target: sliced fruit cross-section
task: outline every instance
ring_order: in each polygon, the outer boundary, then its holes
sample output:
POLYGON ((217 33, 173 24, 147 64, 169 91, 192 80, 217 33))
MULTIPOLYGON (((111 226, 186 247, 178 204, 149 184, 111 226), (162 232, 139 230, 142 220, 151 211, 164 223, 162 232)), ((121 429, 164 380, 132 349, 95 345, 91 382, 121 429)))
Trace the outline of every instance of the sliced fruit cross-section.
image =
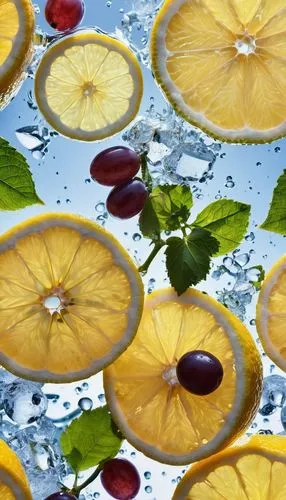
POLYGON ((248 443, 242 446, 231 447, 191 467, 178 486, 172 500, 273 500, 283 500, 286 496, 286 485, 284 480, 286 472, 286 441, 284 437, 278 436, 262 436, 258 435, 250 439, 248 443))
POLYGON ((117 357, 131 341, 135 334, 141 315, 143 299, 143 286, 138 271, 126 252, 113 237, 99 226, 81 217, 63 214, 49 214, 33 218, 17 226, 0 238, 0 363, 9 370, 22 377, 46 381, 61 382, 85 378, 99 371, 117 357))
POLYGON ((286 103, 285 99, 286 85, 285 60, 286 50, 286 13, 285 0, 166 0, 163 5, 155 21, 151 38, 152 65, 156 77, 164 92, 176 111, 188 121, 206 131, 208 134, 226 141, 251 143, 260 142, 268 142, 286 134, 286 103))
POLYGON ((8 103, 9 99, 23 76, 24 69, 31 56, 32 50, 32 42, 34 27, 34 12, 31 0, 0 0, 0 109, 8 103))
POLYGON ((74 139, 86 141, 93 141, 106 138, 122 130, 136 116, 141 101, 143 84, 140 66, 136 58, 129 48, 122 43, 106 35, 102 35, 92 31, 76 33, 65 38, 54 45, 48 50, 42 59, 35 77, 35 92, 38 105, 46 120, 61 134, 74 139))
POLYGON ((261 390, 261 364, 258 352, 250 335, 241 322, 224 307, 206 295, 191 289, 179 297, 171 288, 152 293, 146 300, 142 319, 136 336, 130 347, 114 363, 104 370, 104 382, 107 400, 114 419, 123 433, 133 445, 148 456, 163 463, 184 464, 199 460, 220 450, 244 430, 251 420, 259 402, 261 390), (206 351, 216 356, 223 368, 223 378, 219 387, 212 393, 205 396, 191 394, 179 384, 176 374, 176 365, 184 354, 194 350, 206 351))
POLYGON ((260 293, 257 308, 256 324, 259 335, 266 353, 282 370, 286 371, 286 338, 285 334, 286 312, 286 253, 275 264, 267 275, 263 283, 260 293))
POLYGON ((19 459, 15 453, 3 440, 0 440, 0 496, 1 500, 32 500, 31 490, 30 492, 29 484, 22 465, 19 459))

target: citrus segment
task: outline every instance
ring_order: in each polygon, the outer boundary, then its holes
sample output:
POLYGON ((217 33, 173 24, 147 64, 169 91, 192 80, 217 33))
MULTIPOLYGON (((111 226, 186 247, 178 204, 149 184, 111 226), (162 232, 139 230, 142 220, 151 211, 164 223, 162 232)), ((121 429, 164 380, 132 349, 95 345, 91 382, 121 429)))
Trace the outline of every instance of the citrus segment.
POLYGON ((155 21, 151 38, 151 50, 154 73, 165 94, 178 113, 193 124, 207 131, 211 135, 230 142, 260 142, 274 140, 286 133, 286 108, 284 96, 286 89, 286 77, 283 68, 286 49, 285 33, 286 27, 286 9, 282 0, 250 0, 166 0, 155 21))
POLYGON ((75 34, 60 41, 51 47, 43 57, 37 72, 35 82, 35 88, 36 98, 40 109, 46 119, 56 130, 62 134, 75 139, 87 141, 92 141, 105 138, 122 130, 136 115, 141 102, 143 82, 139 63, 129 48, 122 43, 106 35, 101 35, 91 31, 75 34))
POLYGON ((286 488, 282 478, 286 474, 285 444, 285 438, 278 436, 253 436, 248 443, 242 446, 231 447, 191 467, 178 486, 172 500, 217 500, 222 499, 243 500, 282 500, 286 494, 286 488))
POLYGON ((286 309, 286 255, 283 255, 272 268, 266 277, 262 285, 257 306, 256 323, 258 332, 265 351, 268 356, 283 370, 286 371, 286 346, 285 331, 286 309))
POLYGON ((185 464, 205 457, 221 449, 234 438, 248 425, 256 410, 259 400, 261 388, 261 365, 258 353, 250 335, 240 321, 221 305, 202 293, 191 289, 180 297, 171 289, 166 289, 154 293, 147 297, 141 322, 136 336, 131 346, 114 363, 104 370, 104 382, 106 395, 113 417, 124 434, 133 445, 148 456, 159 461, 172 464, 185 464), (208 351, 219 359, 223 367, 224 374, 221 385, 213 392, 205 396, 198 396, 187 391, 179 384, 176 374, 176 364, 185 353, 198 349, 208 351))
POLYGON ((135 266, 118 242, 108 233, 98 226, 80 217, 68 215, 47 214, 30 220, 14 228, 0 238, 0 360, 3 365, 20 376, 38 380, 48 380, 59 382, 84 378, 99 371, 118 356, 132 340, 140 319, 143 299, 143 285, 135 266))
POLYGON ((0 107, 4 107, 8 102, 11 96, 22 78, 25 67, 31 56, 32 41, 34 26, 34 11, 30 0, 0 0, 0 107))
POLYGON ((21 463, 14 451, 2 440, 0 440, 0 496, 1 500, 32 500, 32 496, 30 490, 28 481, 21 463))

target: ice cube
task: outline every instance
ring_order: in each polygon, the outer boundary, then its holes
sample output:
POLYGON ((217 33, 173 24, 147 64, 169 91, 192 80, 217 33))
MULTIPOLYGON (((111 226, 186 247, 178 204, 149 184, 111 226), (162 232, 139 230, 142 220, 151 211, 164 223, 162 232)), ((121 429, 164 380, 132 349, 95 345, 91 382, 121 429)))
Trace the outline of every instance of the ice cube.
POLYGON ((270 404, 276 407, 280 407, 284 406, 286 398, 286 378, 279 375, 270 375, 264 379, 263 384, 263 397, 265 402, 270 404))
POLYGON ((15 379, 14 381, 6 386, 3 393, 3 406, 4 410, 9 417, 18 424, 29 424, 36 421, 45 414, 48 406, 48 401, 41 389, 40 385, 36 383, 19 379, 15 379))

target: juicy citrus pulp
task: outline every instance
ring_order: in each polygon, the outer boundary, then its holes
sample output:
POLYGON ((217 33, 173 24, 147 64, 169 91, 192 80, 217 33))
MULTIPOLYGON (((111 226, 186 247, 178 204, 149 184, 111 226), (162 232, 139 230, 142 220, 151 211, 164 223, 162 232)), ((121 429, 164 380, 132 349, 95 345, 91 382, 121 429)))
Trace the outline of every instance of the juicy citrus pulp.
POLYGON ((222 500, 283 500, 286 496, 286 487, 284 479, 286 472, 286 441, 284 437, 258 435, 251 438, 248 443, 242 446, 231 447, 191 467, 178 486, 172 500, 222 500))
POLYGON ((2 440, 0 440, 0 496, 1 500, 32 500, 32 496, 30 490, 28 481, 21 463, 14 451, 2 440))
POLYGON ((286 13, 285 0, 166 0, 155 21, 151 39, 152 62, 155 75, 166 95, 179 114, 192 123, 207 131, 211 135, 231 142, 261 142, 273 140, 286 134, 286 103, 285 99, 286 85, 285 60, 286 50, 286 13))
POLYGON ((272 268, 264 280, 259 296, 257 307, 257 311, 256 324, 259 335, 266 353, 282 370, 286 371, 286 343, 285 332, 286 310, 286 254, 280 258, 272 268))
POLYGON ((78 33, 65 38, 51 47, 42 59, 35 78, 35 92, 38 105, 46 120, 59 132, 64 135, 78 140, 91 141, 105 138, 120 131, 136 116, 141 101, 143 84, 140 66, 137 60, 129 48, 122 43, 106 35, 101 35, 91 31, 78 33))
POLYGON ((8 102, 9 98, 17 86, 22 77, 23 71, 31 55, 32 40, 34 27, 34 13, 32 4, 30 0, 0 0, 0 109, 8 102))
POLYGON ((104 382, 107 400, 114 419, 128 440, 145 454, 158 461, 173 464, 185 464, 205 457, 220 450, 238 435, 249 423, 257 408, 261 390, 261 364, 258 352, 250 335, 242 323, 225 308, 214 300, 200 292, 191 289, 180 297, 171 289, 166 289, 154 293, 147 297, 141 322, 135 339, 125 353, 104 371, 104 382), (222 364, 224 372, 222 383, 216 391, 206 396, 197 396, 190 393, 177 383, 176 364, 184 353, 198 349, 208 351, 217 357, 222 364))
POLYGON ((129 344, 135 334, 141 314, 143 299, 143 286, 136 268, 125 251, 113 237, 99 226, 81 217, 64 214, 48 214, 33 218, 17 226, 0 238, 0 363, 8 369, 20 376, 38 380, 60 382, 81 379, 99 371, 107 364, 113 361, 129 344))

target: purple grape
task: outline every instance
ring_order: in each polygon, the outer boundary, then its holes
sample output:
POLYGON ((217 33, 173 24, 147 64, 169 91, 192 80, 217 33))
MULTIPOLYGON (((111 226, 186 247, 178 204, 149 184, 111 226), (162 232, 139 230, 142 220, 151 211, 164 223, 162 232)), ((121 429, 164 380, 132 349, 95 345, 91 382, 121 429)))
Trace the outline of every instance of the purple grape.
POLYGON ((181 385, 188 391, 197 395, 206 395, 211 393, 217 389, 222 382, 223 374, 223 368, 219 360, 209 352, 201 350, 188 352, 181 357, 176 368, 177 377, 181 385))
POLYGON ((140 157, 132 150, 123 146, 115 146, 100 152, 93 160, 90 167, 90 172, 92 179, 103 185, 110 186, 116 186, 133 178, 137 173, 140 167, 140 157))
POLYGON ((133 464, 127 460, 123 459, 115 459, 108 460, 104 465, 101 475, 101 481, 106 491, 113 497, 119 500, 129 500, 135 498, 140 488, 140 482, 141 484, 139 473, 133 464))
POLYGON ((83 0, 48 0, 46 4, 45 11, 45 16, 48 23, 51 27, 59 31, 68 31, 74 28, 79 25, 82 20, 84 13, 85 8, 84 5, 83 0))
POLYGON ((127 219, 132 217, 140 213, 143 208, 148 196, 148 193, 144 183, 142 181, 137 179, 134 179, 113 188, 108 197, 106 203, 107 209, 110 214, 121 219, 127 219))
POLYGON ((73 495, 69 493, 65 492, 57 492, 53 494, 46 498, 44 499, 47 500, 77 500, 77 498, 73 495))

